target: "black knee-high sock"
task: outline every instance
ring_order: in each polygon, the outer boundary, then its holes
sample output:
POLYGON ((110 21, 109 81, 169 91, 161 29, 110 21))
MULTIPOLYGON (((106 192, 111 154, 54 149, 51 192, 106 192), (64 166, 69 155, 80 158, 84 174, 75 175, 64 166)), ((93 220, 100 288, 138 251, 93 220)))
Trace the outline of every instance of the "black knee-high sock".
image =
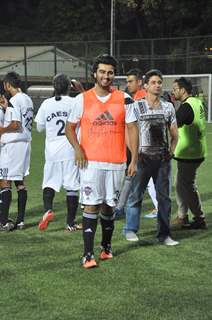
POLYGON ((66 202, 67 204, 67 223, 69 226, 73 226, 75 222, 75 219, 78 206, 78 193, 77 191, 67 190, 66 202))
POLYGON ((21 222, 24 222, 25 212, 26 205, 27 199, 27 191, 26 189, 22 189, 17 191, 18 193, 18 213, 17 220, 17 224, 21 222))
POLYGON ((106 215, 100 214, 100 219, 102 230, 102 239, 101 244, 103 247, 107 247, 107 245, 111 245, 111 241, 114 229, 114 224, 115 216, 114 214, 110 215, 106 215))
POLYGON ((83 230, 84 248, 84 256, 93 254, 94 252, 94 241, 97 224, 98 213, 89 213, 83 212, 83 221, 82 219, 83 226, 83 230))
POLYGON ((53 200, 55 195, 55 191, 51 188, 48 187, 43 189, 43 200, 44 208, 45 212, 49 210, 52 210, 53 208, 53 200))
POLYGON ((1 201, 2 199, 1 208, 1 223, 4 225, 8 222, 9 210, 12 198, 12 192, 10 188, 3 188, 1 191, 1 201))

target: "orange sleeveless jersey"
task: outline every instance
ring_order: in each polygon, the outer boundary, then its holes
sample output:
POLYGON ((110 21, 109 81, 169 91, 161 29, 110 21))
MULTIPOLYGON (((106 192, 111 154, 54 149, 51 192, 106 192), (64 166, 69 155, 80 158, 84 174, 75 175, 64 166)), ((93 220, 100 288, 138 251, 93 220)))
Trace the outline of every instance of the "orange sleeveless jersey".
POLYGON ((81 139, 80 143, 86 155, 86 159, 92 161, 116 163, 121 163, 126 162, 125 126, 125 117, 124 94, 123 92, 116 90, 112 91, 110 98, 103 104, 96 96, 94 89, 93 88, 83 93, 84 99, 83 113, 80 124, 80 131, 81 139))
POLYGON ((137 91, 133 97, 134 100, 138 100, 143 98, 146 97, 146 90, 142 89, 141 89, 137 91))

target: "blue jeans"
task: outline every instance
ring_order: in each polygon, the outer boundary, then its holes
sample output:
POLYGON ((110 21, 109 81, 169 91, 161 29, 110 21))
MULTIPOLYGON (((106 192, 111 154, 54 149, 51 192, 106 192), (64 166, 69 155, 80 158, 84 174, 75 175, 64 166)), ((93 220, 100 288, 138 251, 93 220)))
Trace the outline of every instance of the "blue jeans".
POLYGON ((115 219, 120 219, 120 218, 125 216, 125 212, 124 208, 122 209, 118 209, 116 207, 114 211, 115 215, 115 219))
POLYGON ((136 175, 133 179, 132 184, 132 188, 125 208, 126 218, 126 223, 124 227, 124 233, 131 231, 136 232, 139 230, 140 222, 140 217, 142 204, 144 193, 147 187, 149 181, 152 176, 155 186, 156 192, 156 196, 158 203, 158 229, 157 236, 160 240, 164 240, 170 233, 171 200, 169 194, 170 194, 171 166, 171 161, 169 160, 164 161, 160 160, 149 160, 147 161, 139 160, 138 165, 138 169, 136 175))

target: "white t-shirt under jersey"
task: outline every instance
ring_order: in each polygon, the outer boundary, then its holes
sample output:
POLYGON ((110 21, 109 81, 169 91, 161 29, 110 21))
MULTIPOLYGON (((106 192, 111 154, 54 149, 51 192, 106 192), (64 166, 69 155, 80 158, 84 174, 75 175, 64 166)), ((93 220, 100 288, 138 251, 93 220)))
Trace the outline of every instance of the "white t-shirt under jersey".
MULTIPOLYGON (((83 94, 80 94, 74 98, 74 102, 73 107, 70 114, 68 118, 68 122, 75 123, 79 123, 81 118, 83 114, 83 109, 84 103, 83 98, 83 94)), ((126 93, 124 93, 125 101, 125 124, 137 121, 134 111, 134 102, 130 96, 126 93)), ((125 169, 126 165, 125 163, 119 164, 115 163, 101 162, 92 161, 88 161, 88 168, 90 167, 99 169, 108 170, 121 170, 125 169)), ((106 96, 102 97, 98 96, 97 97, 100 101, 104 103, 110 98, 111 94, 111 93, 106 96)))
POLYGON ((4 133, 1 137, 1 143, 7 144, 6 143, 21 141, 25 141, 27 142, 31 141, 31 136, 33 117, 33 104, 31 99, 27 94, 20 92, 19 92, 10 99, 10 103, 6 110, 4 117, 4 127, 7 127, 13 121, 17 121, 21 123, 21 128, 17 131, 16 132, 4 133))
POLYGON ((35 122, 44 127, 46 132, 45 149, 45 157, 46 161, 62 161, 72 159, 75 157, 74 151, 72 147, 68 141, 65 135, 65 128, 66 122, 71 110, 74 98, 67 96, 61 96, 61 100, 56 101, 54 96, 43 101, 41 105, 35 118, 35 122))

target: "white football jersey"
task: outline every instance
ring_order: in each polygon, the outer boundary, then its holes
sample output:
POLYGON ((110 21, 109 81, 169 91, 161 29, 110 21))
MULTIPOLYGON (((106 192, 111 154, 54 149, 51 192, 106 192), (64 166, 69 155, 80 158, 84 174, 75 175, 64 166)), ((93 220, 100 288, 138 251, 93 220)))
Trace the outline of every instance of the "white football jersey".
POLYGON ((4 117, 4 127, 6 127, 13 121, 17 121, 21 123, 21 125, 20 129, 15 132, 5 133, 1 136, 1 141, 2 143, 6 143, 20 141, 27 141, 27 142, 31 141, 31 136, 33 117, 33 104, 31 98, 26 94, 22 92, 19 92, 9 100, 10 103, 6 110, 4 117))
POLYGON ((46 161, 60 161, 72 159, 74 158, 74 151, 72 147, 68 141, 65 134, 65 130, 66 122, 71 110, 74 98, 67 96, 61 96, 61 100, 56 101, 54 96, 45 100, 42 103, 35 118, 35 122, 46 128, 45 129, 46 133, 45 150, 45 157, 46 161))
MULTIPOLYGON (((4 123, 4 111, 3 107, 0 106, 0 126, 3 127, 4 123)), ((0 141, 0 148, 1 146, 1 140, 0 141)), ((1 136, 0 138, 1 139, 1 136)))

